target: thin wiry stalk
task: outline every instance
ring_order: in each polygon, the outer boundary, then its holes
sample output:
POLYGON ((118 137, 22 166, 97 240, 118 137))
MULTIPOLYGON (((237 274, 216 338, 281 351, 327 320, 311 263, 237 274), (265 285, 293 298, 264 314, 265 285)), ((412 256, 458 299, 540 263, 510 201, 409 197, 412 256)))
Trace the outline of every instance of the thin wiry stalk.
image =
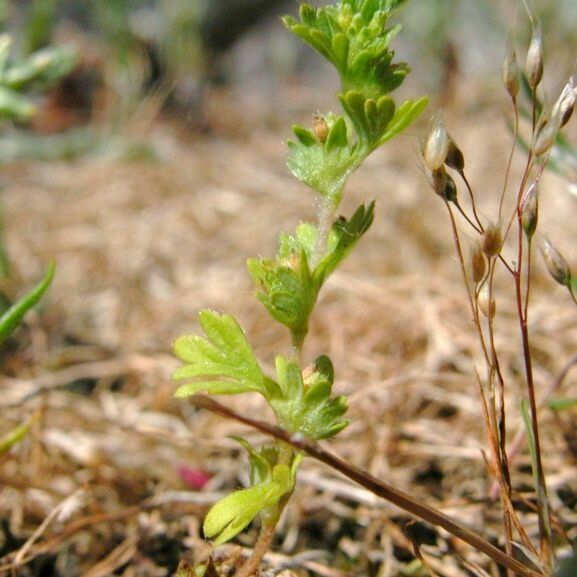
POLYGON ((449 214, 455 246, 469 303, 474 322, 480 339, 482 351, 487 365, 491 364, 490 363, 489 357, 482 330, 479 320, 478 311, 475 304, 474 293, 471 289, 464 259, 459 235, 454 215, 448 201, 445 201, 446 206, 449 214))
POLYGON ((481 222, 477 213, 475 200, 471 185, 465 175, 464 171, 459 171, 460 176, 465 184, 470 197, 472 209, 475 220, 480 228, 481 232, 484 232, 484 228, 481 222))
POLYGON ((510 152, 506 169, 504 182, 501 194, 499 208, 499 221, 501 220, 503 207, 509 180, 514 155, 517 145, 517 141, 519 129, 519 113, 516 98, 512 99, 514 110, 514 130, 512 146, 510 152))
MULTIPOLYGON (((540 438, 538 420, 538 415, 533 374, 528 325, 528 308, 530 281, 527 281, 527 290, 524 296, 522 289, 524 231, 522 225, 522 199, 533 162, 533 156, 532 151, 528 154, 527 165, 517 197, 516 210, 518 232, 517 239, 517 268, 515 272, 514 279, 518 318, 520 327, 527 389, 529 401, 536 456, 535 461, 536 489, 538 509, 539 534, 541 558, 546 566, 550 566, 552 554, 552 540, 549 516, 546 482, 542 463, 540 438)), ((536 94, 533 90, 532 133, 534 138, 536 124, 536 94)), ((530 252, 527 256, 527 275, 529 278, 530 268, 530 252)))

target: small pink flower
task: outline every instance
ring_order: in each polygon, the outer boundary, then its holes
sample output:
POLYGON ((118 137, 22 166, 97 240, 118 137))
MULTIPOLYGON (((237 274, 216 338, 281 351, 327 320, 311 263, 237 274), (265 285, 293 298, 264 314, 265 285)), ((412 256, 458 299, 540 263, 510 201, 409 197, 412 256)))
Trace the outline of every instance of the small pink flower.
POLYGON ((194 468, 187 465, 183 465, 178 468, 178 473, 183 482, 189 487, 195 490, 202 490, 211 478, 211 475, 200 469, 194 468))

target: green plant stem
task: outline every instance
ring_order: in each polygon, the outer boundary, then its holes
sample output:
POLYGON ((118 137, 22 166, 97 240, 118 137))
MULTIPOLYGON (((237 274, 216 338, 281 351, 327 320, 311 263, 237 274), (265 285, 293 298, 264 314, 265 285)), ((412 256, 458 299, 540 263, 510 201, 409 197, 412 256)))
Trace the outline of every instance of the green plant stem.
POLYGON ((257 540, 255 544, 251 555, 235 574, 235 577, 249 577, 257 572, 265 555, 268 551, 274 538, 278 522, 287 500, 285 497, 279 502, 274 511, 264 520, 257 540))
POLYGON ((322 197, 320 201, 320 208, 318 216, 318 235, 311 260, 311 269, 314 269, 318 264, 326 252, 327 243, 333 222, 335 213, 338 207, 338 202, 334 202, 333 197, 322 197))
MULTIPOLYGON (((234 577, 249 577, 257 571, 261 564, 264 557, 270 548, 276 532, 276 527, 284 509, 292 494, 292 492, 283 497, 276 505, 273 510, 264 517, 262 523, 258 538, 254 545, 252 554, 236 573, 234 577)), ((278 443, 279 447, 279 451, 278 464, 290 464, 294 457, 295 451, 291 445, 281 441, 278 443)))
POLYGON ((190 401, 196 406, 244 424, 263 433, 285 442, 332 468, 366 489, 403 510, 433 525, 441 527, 454 536, 482 552, 498 564, 515 572, 524 577, 544 577, 543 573, 530 569, 514 558, 493 545, 473 531, 463 526, 438 510, 376 478, 369 473, 350 464, 326 450, 319 444, 300 435, 291 433, 262 421, 250 418, 237 413, 206 395, 198 394, 190 397, 190 401))

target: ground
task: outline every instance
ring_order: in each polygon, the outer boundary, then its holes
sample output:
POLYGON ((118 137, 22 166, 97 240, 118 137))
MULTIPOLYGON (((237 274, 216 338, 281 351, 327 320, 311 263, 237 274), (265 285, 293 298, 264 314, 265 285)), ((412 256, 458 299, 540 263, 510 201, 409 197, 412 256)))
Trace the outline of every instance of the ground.
MULTIPOLYGON (((247 257, 274 254, 277 235, 314 216, 317 200, 284 168, 285 145, 291 120, 281 113, 261 124, 232 110, 233 135, 224 127, 208 135, 187 134, 172 119, 160 119, 145 137, 157 152, 157 160, 113 160, 101 157, 46 164, 25 162, 4 168, 2 198, 8 251, 21 288, 34 284, 51 258, 59 265, 55 285, 3 357, 1 434, 35 414, 38 419, 28 437, 0 460, 0 515, 4 524, 0 575, 169 576, 181 559, 202 560, 210 551, 199 530, 204 513, 217 498, 246 481, 246 459, 229 435, 242 434, 255 443, 264 437, 173 398, 171 342, 181 334, 198 331, 197 312, 206 307, 236 315, 265 366, 289 349, 288 335, 273 324, 256 298, 244 265, 247 257)), ((498 502, 492 501, 485 461, 486 440, 474 369, 482 366, 443 204, 429 188, 420 165, 418 136, 426 132, 426 121, 373 156, 352 180, 342 210, 347 215, 363 201, 377 199, 375 226, 323 292, 305 351, 307 358, 329 353, 336 367, 336 389, 349 397, 351 425, 326 447, 353 463, 424 500, 497 542, 502 532, 498 502)), ((286 569, 333 577, 350 574, 394 577, 414 567, 412 538, 420 544, 431 571, 447 577, 472 575, 464 560, 486 566, 485 558, 444 533, 421 523, 406 530, 409 516, 308 458, 265 568, 274 572, 286 569)), ((464 99, 447 112, 446 122, 463 153, 484 221, 493 221, 511 141, 504 119, 505 102, 466 107, 464 99)), ((530 329, 540 399, 575 353, 577 342, 576 310, 565 290, 552 283, 537 257, 530 329)), ((572 415, 542 410, 544 455, 552 507, 570 536, 575 537, 577 489, 572 415)), ((510 438, 522 427, 518 408, 523 386, 518 326, 508 276, 499 275, 497 342, 508 387, 510 438)), ((549 174, 543 179, 540 226, 575 266, 573 216, 577 202, 562 179, 549 174)), ((524 448, 513 465, 515 490, 531 501, 530 461, 524 448)), ((234 409, 265 419, 270 417, 257 397, 225 398, 234 409)), ((255 528, 217 553, 230 564, 252 546, 255 528)), ((577 382, 570 372, 556 396, 576 396, 577 382)), ((461 221, 466 257, 475 239, 461 221)), ((536 516, 526 513, 528 534, 536 536, 536 516)), ((512 176, 518 176, 523 160, 519 151, 512 176)))

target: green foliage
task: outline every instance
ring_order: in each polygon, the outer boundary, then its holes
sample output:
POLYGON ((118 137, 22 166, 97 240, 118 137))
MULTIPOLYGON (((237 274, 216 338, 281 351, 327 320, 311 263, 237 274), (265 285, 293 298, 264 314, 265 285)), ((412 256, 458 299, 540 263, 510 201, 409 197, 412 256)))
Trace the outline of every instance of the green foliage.
POLYGON ((55 274, 55 264, 51 263, 44 277, 36 287, 7 310, 0 318, 0 344, 6 340, 22 320, 23 316, 34 306, 38 303, 51 284, 55 274))
POLYGON ((75 54, 71 49, 64 47, 45 48, 25 58, 15 60, 10 58, 10 53, 12 41, 8 35, 0 35, 0 119, 7 119, 21 121, 30 119, 35 112, 35 108, 27 96, 22 93, 35 88, 43 88, 69 73, 73 68, 75 61, 75 54))
POLYGON ((201 311, 199 321, 208 338, 191 335, 180 337, 174 344, 175 354, 186 364, 173 373, 174 380, 194 380, 176 389, 176 397, 185 398, 199 392, 224 395, 257 392, 265 398, 275 413, 281 426, 292 432, 299 432, 313 439, 330 438, 346 426, 346 421, 339 420, 346 411, 346 401, 343 397, 331 398, 331 391, 333 382, 332 371, 327 369, 327 358, 324 357, 324 371, 318 370, 305 380, 296 361, 279 356, 276 361, 277 380, 270 379, 263 373, 242 330, 234 318, 229 315, 220 315, 212 311, 201 311))
MULTIPOLYGON (((189 381, 177 389, 176 396, 182 398, 201 392, 216 394, 260 393, 274 413, 278 425, 289 432, 315 440, 332 438, 346 427, 347 400, 342 396, 333 396, 334 368, 327 356, 318 357, 310 369, 302 370, 300 360, 311 316, 323 285, 369 229, 374 219, 374 202, 359 207, 349 219, 335 216, 348 178, 376 148, 403 131, 424 109, 427 99, 409 100, 398 107, 389 93, 401 84, 409 70, 406 64, 394 64, 389 44, 400 28, 389 25, 391 16, 404 0, 343 0, 318 9, 302 4, 299 21, 287 17, 284 21, 287 27, 332 62, 341 76, 342 92, 339 97, 345 114, 316 115, 312 130, 297 125, 292 128, 297 140, 289 143, 288 166, 295 176, 321 196, 321 209, 317 224, 301 223, 293 235, 281 234, 276 258, 250 258, 247 263, 249 272, 258 289, 258 297, 273 319, 289 329, 294 349, 293 356, 276 356, 274 379, 264 374, 241 328, 233 317, 205 310, 199 314, 205 337, 189 335, 180 337, 174 345, 175 353, 185 364, 173 374, 173 379, 189 381)), ((301 457, 294 449, 281 443, 255 450, 245 440, 237 439, 249 453, 251 486, 225 497, 209 511, 204 524, 204 534, 219 544, 233 538, 259 514, 272 528, 294 486, 296 473, 301 457)))
POLYGON ((402 4, 402 0, 365 0, 361 2, 346 0, 317 9, 307 4, 302 4, 300 8, 300 22, 289 16, 284 19, 285 26, 332 63, 340 74, 344 91, 357 90, 368 98, 377 98, 383 93, 390 92, 399 86, 410 70, 405 63, 392 64, 394 53, 389 50, 389 44, 399 31, 400 26, 390 26, 389 21, 395 10, 402 4))
POLYGON ((248 453, 251 472, 251 487, 239 490, 229 495, 214 505, 206 516, 203 527, 204 534, 209 538, 214 538, 216 544, 223 543, 229 540, 245 528, 258 514, 269 515, 275 515, 275 505, 285 496, 291 493, 294 487, 297 469, 303 455, 291 454, 288 462, 281 462, 284 454, 279 447, 264 447, 259 450, 254 449, 248 442, 241 438, 234 437, 245 449, 248 453))
POLYGON ((175 394, 178 398, 184 398, 201 391, 213 394, 235 394, 249 392, 259 392, 266 398, 273 393, 274 383, 270 382, 262 372, 252 350, 241 328, 231 315, 220 315, 212 311, 205 310, 200 313, 200 323, 208 338, 189 335, 180 337, 174 344, 175 355, 187 364, 173 373, 173 380, 198 379, 193 382, 179 387, 175 394))
POLYGON ((399 26, 390 27, 389 22, 396 9, 402 4, 403 0, 343 0, 317 9, 307 4, 300 5, 300 21, 288 16, 283 20, 288 29, 310 45, 335 66, 341 78, 342 92, 339 97, 347 118, 327 113, 324 119, 327 134, 318 135, 299 125, 292 128, 297 140, 288 144, 291 152, 287 164, 295 176, 314 190, 332 201, 335 207, 340 201, 346 180, 371 152, 388 140, 400 133, 421 114, 427 103, 427 98, 406 101, 398 108, 389 94, 402 83, 410 69, 405 63, 393 63, 394 52, 388 46, 399 31, 399 26))
POLYGON ((328 128, 328 134, 324 142, 316 137, 312 132, 301 126, 297 125, 293 127, 293 131, 298 140, 289 142, 290 155, 287 164, 292 173, 301 181, 322 195, 332 199, 337 203, 342 195, 342 191, 347 178, 358 166, 361 159, 356 147, 349 142, 349 136, 347 126, 343 117, 329 114, 324 118, 328 128))
POLYGON ((280 426, 290 431, 300 432, 306 436, 315 439, 326 439, 334 436, 347 426, 348 422, 341 419, 347 409, 347 402, 345 397, 341 396, 331 398, 331 391, 333 383, 333 376, 332 365, 326 356, 321 358, 325 360, 325 368, 320 364, 315 364, 315 370, 310 376, 304 378, 296 362, 279 356, 276 361, 276 368, 279 385, 283 392, 282 398, 272 400, 271 405, 277 417, 280 426), (326 360, 328 360, 330 371, 326 368, 326 360))
POLYGON ((346 257, 371 226, 374 216, 374 202, 360 207, 349 221, 343 218, 336 221, 328 237, 325 251, 318 260, 318 264, 311 270, 311 264, 315 257, 314 253, 319 237, 318 229, 310 224, 300 224, 294 236, 281 235, 279 250, 276 259, 248 259, 248 268, 253 280, 259 289, 258 297, 274 319, 290 329, 295 345, 301 343, 308 331, 310 316, 316 303, 320 290, 329 276, 346 257))
POLYGON ((565 410, 577 407, 577 398, 554 398, 549 401, 548 405, 552 410, 559 411, 565 410))
POLYGON ((28 434, 32 426, 38 419, 39 414, 37 413, 27 421, 17 426, 0 439, 0 455, 2 455, 10 450, 14 446, 24 439, 28 434))

